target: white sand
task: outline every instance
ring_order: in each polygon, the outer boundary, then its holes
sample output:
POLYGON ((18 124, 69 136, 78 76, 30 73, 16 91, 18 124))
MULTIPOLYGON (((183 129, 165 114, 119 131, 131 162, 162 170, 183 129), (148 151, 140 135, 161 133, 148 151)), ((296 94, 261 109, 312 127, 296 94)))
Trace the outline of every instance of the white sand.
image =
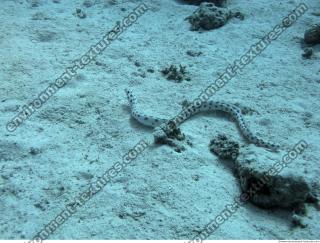
MULTIPOLYGON (((237 59, 285 17, 300 1, 265 1, 231 0, 229 7, 245 14, 245 21, 233 19, 222 28, 202 33, 189 31, 189 23, 183 19, 195 10, 197 6, 181 5, 172 0, 153 1, 147 4, 152 8, 132 26, 97 59, 103 66, 90 64, 19 128, 13 134, 5 130, 6 123, 20 111, 24 105, 30 102, 69 66, 72 61, 80 57, 108 31, 142 1, 120 1, 115 5, 104 8, 102 3, 89 8, 82 7, 82 1, 65 1, 59 4, 43 0, 39 7, 31 8, 27 0, 3 0, 0 10, 0 54, 1 58, 0 85, 1 134, 0 149, 0 238, 10 239, 31 238, 57 215, 71 199, 87 188, 89 184, 116 162, 141 139, 150 137, 152 132, 131 119, 124 91, 125 87, 131 87, 141 103, 142 109, 154 116, 172 117, 180 110, 182 100, 195 98, 202 90, 219 76, 230 63, 237 59), (187 65, 193 79, 189 82, 175 83, 165 79, 159 71, 170 64, 182 64, 187 65), (55 32, 50 42, 40 42, 37 36, 45 31, 55 32), (77 7, 81 7, 87 14, 87 18, 80 19, 72 15, 77 7), (202 56, 192 58, 186 54, 187 50, 202 51, 202 56), (42 20, 31 20, 36 13, 42 13, 42 20), (30 154, 31 147, 40 151, 37 155, 30 154), (154 73, 147 72, 147 68, 154 68, 154 73), (143 72, 147 74, 145 78, 138 76, 143 72), (121 7, 125 7, 128 11, 121 11, 121 7), (135 65, 136 61, 140 63, 140 68, 135 65)), ((49 239, 187 239, 192 237, 216 216, 230 202, 240 193, 239 182, 231 170, 209 151, 208 146, 210 139, 219 132, 226 133, 245 144, 235 124, 230 120, 214 114, 195 117, 182 125, 182 130, 194 145, 180 154, 165 146, 149 148, 98 195, 91 200, 51 235, 49 239)), ((316 58, 309 60, 303 60, 300 41, 305 30, 320 19, 310 13, 320 10, 320 2, 313 0, 304 0, 311 9, 228 84, 212 98, 237 103, 254 109, 254 113, 245 117, 253 131, 267 140, 280 143, 284 149, 289 149, 301 139, 305 139, 310 145, 307 151, 291 165, 310 182, 319 179, 320 123, 319 93, 320 89, 319 46, 315 48, 316 58)), ((319 212, 312 206, 308 204, 307 228, 293 228, 290 219, 291 212, 283 210, 264 210, 249 204, 243 207, 215 232, 209 239, 320 239, 319 212)))

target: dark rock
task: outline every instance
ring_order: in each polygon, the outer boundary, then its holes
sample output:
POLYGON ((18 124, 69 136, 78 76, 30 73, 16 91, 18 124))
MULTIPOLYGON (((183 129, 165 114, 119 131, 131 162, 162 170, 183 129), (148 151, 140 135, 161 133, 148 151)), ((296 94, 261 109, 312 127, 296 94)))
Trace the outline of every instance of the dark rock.
POLYGON ((312 57, 314 52, 313 49, 314 48, 308 47, 310 48, 306 48, 305 47, 304 52, 302 55, 305 59, 311 59, 311 57, 312 57))
POLYGON ((37 148, 31 147, 29 151, 30 154, 32 155, 36 155, 41 153, 41 150, 37 148))
POLYGON ((232 15, 234 18, 239 18, 237 19, 244 20, 245 19, 245 15, 242 13, 238 11, 237 12, 233 12, 232 15))
POLYGON ((77 8, 76 11, 76 16, 82 19, 86 18, 86 13, 81 9, 77 8))
POLYGON ((200 56, 202 53, 201 51, 197 51, 189 50, 185 53, 188 55, 194 57, 200 56))
POLYGON ((272 153, 268 153, 257 147, 255 151, 248 149, 242 150, 235 163, 240 181, 241 189, 245 192, 250 192, 250 196, 249 200, 254 204, 263 208, 273 208, 275 207, 291 209, 299 209, 307 200, 311 192, 311 188, 304 178, 288 168, 280 167, 279 162, 281 162, 281 155, 272 153), (279 165, 277 167, 273 166, 277 164, 279 165))
POLYGON ((207 30, 215 29, 221 27, 226 24, 228 20, 232 17, 233 17, 231 12, 223 8, 217 7, 212 3, 201 3, 201 4, 197 10, 190 16, 186 18, 190 23, 191 25, 191 30, 195 31, 200 29, 207 30))
POLYGON ((306 31, 304 35, 304 39, 305 43, 312 45, 319 44, 320 44, 320 25, 314 25, 314 26, 307 30, 306 31))
POLYGON ((226 1, 227 0, 183 0, 183 2, 185 2, 189 4, 199 5, 204 2, 211 3, 215 4, 215 5, 220 7, 224 5, 225 5, 226 1))

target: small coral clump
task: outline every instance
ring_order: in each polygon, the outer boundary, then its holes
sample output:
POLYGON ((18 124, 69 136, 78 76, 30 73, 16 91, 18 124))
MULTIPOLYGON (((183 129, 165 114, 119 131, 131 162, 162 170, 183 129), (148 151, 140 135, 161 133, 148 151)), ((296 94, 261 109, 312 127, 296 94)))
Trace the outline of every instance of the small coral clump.
POLYGON ((189 76, 187 71, 186 70, 186 66, 179 65, 179 67, 175 66, 176 65, 172 65, 168 68, 165 68, 162 70, 161 71, 164 76, 169 80, 173 80, 177 82, 181 82, 184 80, 189 81, 191 80, 189 76))
POLYGON ((306 59, 311 59, 314 53, 313 49, 311 48, 313 47, 308 47, 310 48, 305 48, 303 53, 302 56, 303 57, 306 59))
POLYGON ((209 147, 211 152, 212 152, 222 159, 230 159, 234 160, 238 157, 239 153, 239 147, 240 147, 238 143, 230 139, 224 134, 218 134, 215 138, 211 140, 209 147))
POLYGON ((185 146, 181 143, 185 138, 185 136, 172 120, 168 122, 160 125, 161 126, 156 127, 153 133, 154 137, 154 140, 156 144, 166 144, 172 147, 174 147, 175 151, 180 153, 185 150, 185 146))

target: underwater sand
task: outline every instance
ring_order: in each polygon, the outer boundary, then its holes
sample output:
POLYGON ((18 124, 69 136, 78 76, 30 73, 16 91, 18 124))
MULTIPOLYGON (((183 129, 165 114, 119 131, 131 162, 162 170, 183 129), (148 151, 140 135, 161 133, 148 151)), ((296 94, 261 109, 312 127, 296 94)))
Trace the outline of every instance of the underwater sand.
MULTIPOLYGON (((0 239, 30 239, 61 212, 67 204, 107 170, 142 139, 152 139, 152 129, 146 128, 132 119, 124 89, 130 87, 134 92, 143 111, 151 115, 168 118, 176 115, 185 99, 192 100, 230 65, 285 17, 300 1, 231 0, 228 7, 242 12, 245 16, 244 20, 233 19, 221 28, 201 33, 189 30, 190 24, 185 19, 198 7, 167 0, 147 2, 150 10, 142 16, 116 40, 93 62, 80 71, 76 77, 58 92, 14 132, 6 131, 6 124, 63 72, 74 60, 79 58, 108 31, 143 1, 120 1, 104 8, 103 0, 88 8, 82 6, 83 1, 40 1, 39 6, 30 7, 32 1, 2 0, 0 11, 1 30, 0 39, 0 109, 1 113, 0 164, 0 239), (176 83, 165 79, 159 71, 171 64, 186 65, 192 80, 176 83), (81 8, 88 15, 83 20, 75 16, 76 8, 81 8), (187 54, 189 50, 203 53, 193 58, 187 54)), ((182 124, 181 130, 193 144, 180 154, 168 146, 150 146, 109 184, 52 234, 49 239, 190 239, 221 212, 225 205, 241 193, 238 180, 233 172, 208 149, 209 142, 218 133, 226 133, 244 146, 246 142, 239 132, 235 123, 226 117, 212 113, 197 116, 182 124)), ((279 143, 285 151, 302 139, 308 142, 309 148, 291 165, 291 169, 309 181, 318 181, 320 172, 319 162, 320 152, 320 107, 319 98, 320 86, 319 45, 315 47, 315 57, 309 60, 303 59, 301 41, 305 30, 320 19, 311 12, 320 11, 320 2, 313 0, 304 0, 310 9, 238 75, 211 98, 239 104, 254 111, 245 117, 252 130, 267 140, 279 143)), ((292 212, 278 209, 265 210, 248 203, 215 231, 208 239, 320 239, 320 214, 313 206, 307 205, 306 228, 293 227, 290 219, 292 212)))

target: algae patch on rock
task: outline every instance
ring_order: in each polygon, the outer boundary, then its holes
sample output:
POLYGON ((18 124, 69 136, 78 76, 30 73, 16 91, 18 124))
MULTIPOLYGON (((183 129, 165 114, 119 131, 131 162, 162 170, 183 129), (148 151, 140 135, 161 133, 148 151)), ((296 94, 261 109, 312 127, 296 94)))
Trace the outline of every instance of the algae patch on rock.
POLYGON ((284 165, 281 155, 274 153, 269 153, 259 148, 254 151, 247 148, 242 150, 235 163, 240 181, 241 190, 250 194, 250 201, 256 205, 265 208, 271 208, 275 207, 296 209, 305 203, 311 194, 311 188, 305 179, 301 175, 295 174, 284 165))

